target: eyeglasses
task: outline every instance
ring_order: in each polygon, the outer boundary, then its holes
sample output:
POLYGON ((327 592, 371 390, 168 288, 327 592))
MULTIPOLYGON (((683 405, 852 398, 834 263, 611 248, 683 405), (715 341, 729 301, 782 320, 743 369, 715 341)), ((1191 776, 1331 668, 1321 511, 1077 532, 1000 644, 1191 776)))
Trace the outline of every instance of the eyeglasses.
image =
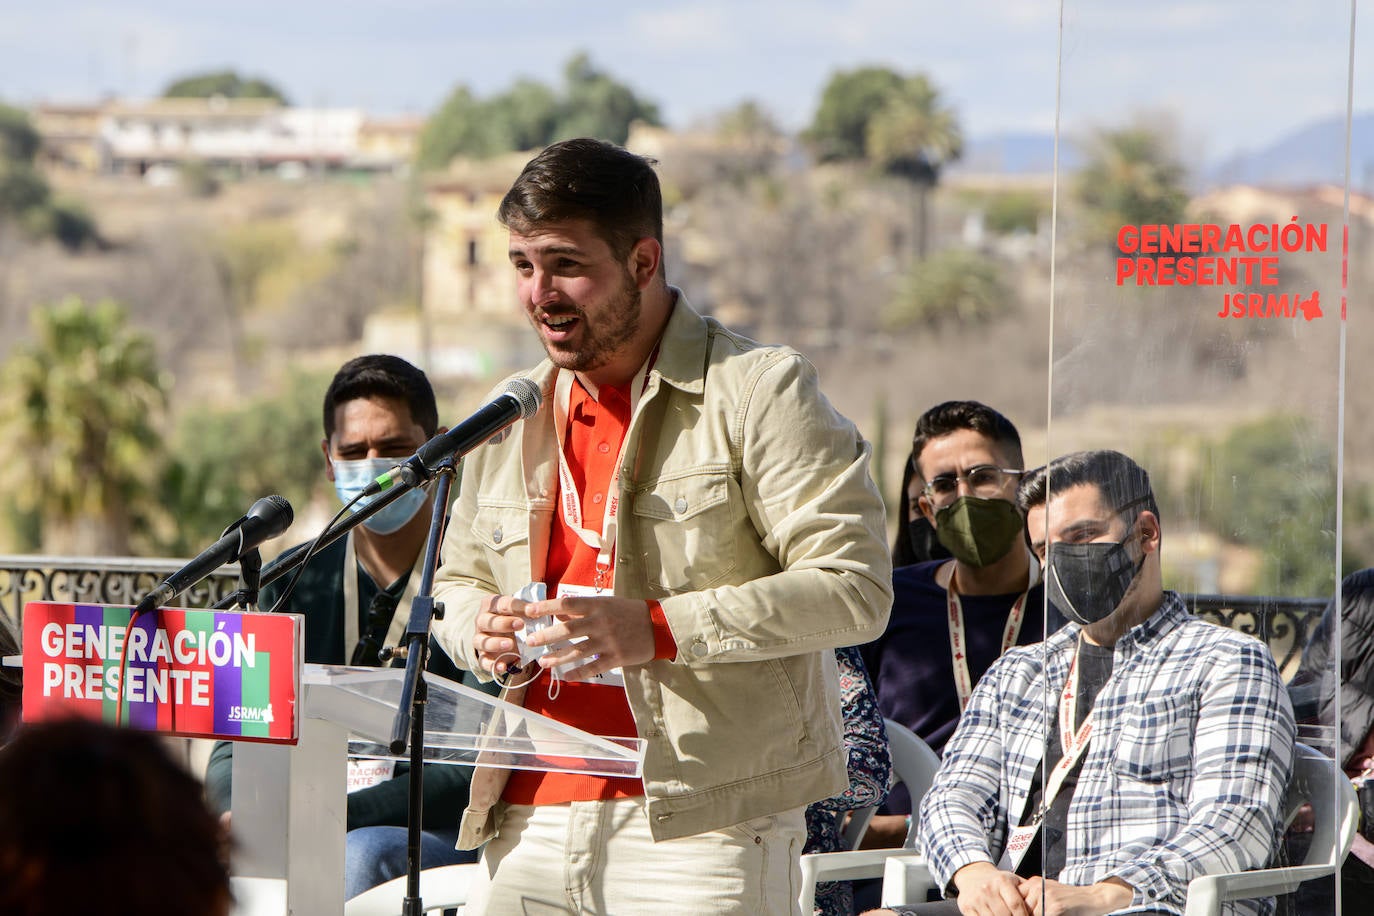
POLYGON ((942 474, 931 479, 923 488, 923 492, 933 501, 945 502, 957 495, 960 481, 964 482, 973 495, 981 497, 999 496, 1008 480, 1018 480, 1025 472, 1020 470, 1001 468, 991 465, 976 465, 959 474, 942 474))

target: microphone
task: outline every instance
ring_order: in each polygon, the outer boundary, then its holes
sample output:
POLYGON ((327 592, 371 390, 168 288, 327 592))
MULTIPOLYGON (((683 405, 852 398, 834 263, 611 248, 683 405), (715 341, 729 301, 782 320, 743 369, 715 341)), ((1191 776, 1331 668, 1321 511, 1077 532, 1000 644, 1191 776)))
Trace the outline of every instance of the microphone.
POLYGON ((372 495, 388 489, 399 480, 413 487, 429 481, 434 475, 437 466, 450 457, 461 457, 489 441, 499 442, 506 430, 518 420, 531 418, 540 407, 542 396, 538 385, 528 378, 518 377, 507 382, 502 391, 468 418, 446 432, 434 437, 420 447, 416 453, 377 478, 365 488, 363 495, 372 495))
POLYGON ((288 501, 280 495, 271 495, 257 500, 246 515, 228 527, 220 539, 171 575, 140 601, 133 613, 134 617, 163 605, 225 564, 235 562, 267 540, 283 533, 293 522, 293 511, 288 501))

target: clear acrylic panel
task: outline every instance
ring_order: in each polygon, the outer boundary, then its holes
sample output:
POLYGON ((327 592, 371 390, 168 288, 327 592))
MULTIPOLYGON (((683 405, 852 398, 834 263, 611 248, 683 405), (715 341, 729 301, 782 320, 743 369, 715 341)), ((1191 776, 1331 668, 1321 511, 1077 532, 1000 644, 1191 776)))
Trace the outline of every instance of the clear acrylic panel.
MULTIPOLYGON (((1126 873, 1139 894, 1181 913, 1189 880, 1199 873, 1256 869, 1272 851, 1277 865, 1329 859, 1350 794, 1336 737, 1341 627, 1316 625, 1337 595, 1340 577, 1350 111, 1354 10, 1352 0, 1169 1, 1136 8, 1102 0, 1063 0, 1061 22, 1047 459, 1087 450, 1118 450, 1147 472, 1152 505, 1120 468, 1084 502, 1075 480, 1096 480, 1111 461, 1050 466, 1049 509, 1031 517, 1032 539, 1049 540, 1048 593, 1088 616, 1118 608, 1109 621, 1086 628, 1108 651, 1081 650, 1083 628, 1060 632, 1046 642, 1045 742, 1050 754, 1075 737, 1058 729, 1063 687, 1102 675, 1087 746, 1053 852, 1049 827, 1042 830, 1041 864, 1076 885, 1126 873), (1286 772, 1290 687, 1305 746, 1293 785, 1274 787, 1276 773, 1286 772), (1296 827, 1273 845, 1254 833, 1286 793, 1296 827), (1189 615, 1245 635, 1244 643, 1229 643, 1181 618, 1166 622, 1172 592, 1189 615), (1177 837, 1187 855, 1155 854, 1166 837, 1177 837), (1254 638, 1269 651, 1254 660, 1254 638)), ((1279 912, 1338 913, 1338 883, 1327 878, 1279 897, 1279 912)), ((1223 905, 1222 912, 1254 912, 1254 901, 1223 905)), ((1068 624, 1051 607, 1046 631, 1068 624)))
MULTIPOLYGON (((437 762, 629 777, 641 777, 644 748, 643 739, 602 737, 568 726, 472 688, 427 673, 428 698, 425 709, 425 758, 437 762)), ((356 738, 350 740, 350 753, 356 756, 393 757, 388 747, 394 717, 400 703, 404 669, 306 665, 302 680, 307 689, 306 714, 344 724, 356 738)))

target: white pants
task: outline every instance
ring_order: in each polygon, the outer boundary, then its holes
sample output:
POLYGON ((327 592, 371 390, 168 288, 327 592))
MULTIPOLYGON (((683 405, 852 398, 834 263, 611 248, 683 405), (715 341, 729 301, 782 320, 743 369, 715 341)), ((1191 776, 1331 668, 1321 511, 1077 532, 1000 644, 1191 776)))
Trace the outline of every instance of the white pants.
POLYGON ((792 916, 798 915, 799 858, 805 839, 803 808, 684 838, 653 843, 642 798, 536 806, 512 806, 506 811, 497 836, 486 845, 465 912, 473 916, 555 916, 594 914, 598 916, 792 916))

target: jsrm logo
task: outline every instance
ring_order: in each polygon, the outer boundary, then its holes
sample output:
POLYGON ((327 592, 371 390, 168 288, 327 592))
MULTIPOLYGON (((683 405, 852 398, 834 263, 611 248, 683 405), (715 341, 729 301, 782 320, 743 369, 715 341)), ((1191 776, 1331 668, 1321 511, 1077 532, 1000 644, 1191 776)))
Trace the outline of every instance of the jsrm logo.
POLYGON ((256 707, 236 705, 229 708, 228 713, 228 720, 232 722, 255 722, 270 723, 274 720, 271 705, 263 707, 256 707))

